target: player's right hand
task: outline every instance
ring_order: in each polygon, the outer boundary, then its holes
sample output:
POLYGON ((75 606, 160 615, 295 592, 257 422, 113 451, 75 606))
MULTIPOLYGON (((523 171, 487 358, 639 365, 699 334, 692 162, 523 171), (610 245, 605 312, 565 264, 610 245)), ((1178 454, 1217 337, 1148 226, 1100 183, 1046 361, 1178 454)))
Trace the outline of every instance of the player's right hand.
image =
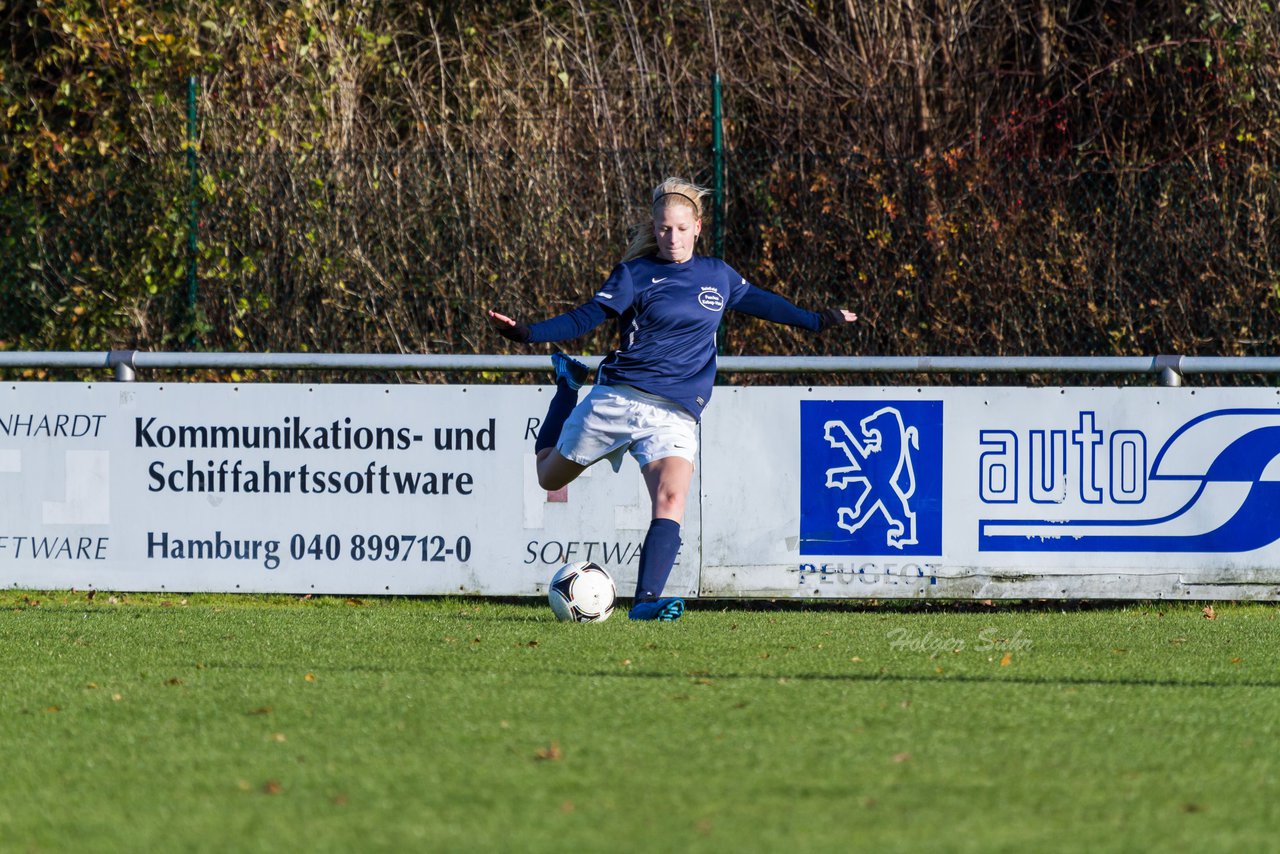
POLYGON ((505 338, 520 343, 527 343, 530 336, 530 331, 528 326, 500 313, 487 309, 486 317, 491 327, 505 338))

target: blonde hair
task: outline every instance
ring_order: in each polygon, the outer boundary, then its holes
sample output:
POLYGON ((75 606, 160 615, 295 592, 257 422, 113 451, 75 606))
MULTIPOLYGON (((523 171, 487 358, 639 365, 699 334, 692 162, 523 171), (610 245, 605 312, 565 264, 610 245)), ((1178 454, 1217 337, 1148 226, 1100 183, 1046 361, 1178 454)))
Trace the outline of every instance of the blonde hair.
POLYGON ((653 231, 652 219, 665 209, 672 206, 682 206, 691 208, 697 221, 703 220, 703 199, 711 194, 710 190, 680 178, 670 177, 664 180, 653 189, 651 197, 650 219, 632 226, 630 230, 630 241, 622 260, 623 262, 655 254, 658 248, 653 231))

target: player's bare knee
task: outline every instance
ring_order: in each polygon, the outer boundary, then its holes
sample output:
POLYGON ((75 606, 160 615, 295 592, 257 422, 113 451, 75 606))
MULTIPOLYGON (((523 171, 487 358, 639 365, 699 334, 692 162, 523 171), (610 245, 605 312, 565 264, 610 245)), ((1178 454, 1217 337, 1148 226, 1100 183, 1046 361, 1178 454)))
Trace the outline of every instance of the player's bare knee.
POLYGON ((683 496, 674 493, 667 495, 659 493, 654 503, 654 516, 658 518, 669 518, 678 521, 682 519, 685 507, 685 501, 683 496))
POLYGON ((568 485, 569 481, 563 478, 551 477, 540 472, 538 475, 538 482, 540 487, 547 491, 555 491, 568 485))

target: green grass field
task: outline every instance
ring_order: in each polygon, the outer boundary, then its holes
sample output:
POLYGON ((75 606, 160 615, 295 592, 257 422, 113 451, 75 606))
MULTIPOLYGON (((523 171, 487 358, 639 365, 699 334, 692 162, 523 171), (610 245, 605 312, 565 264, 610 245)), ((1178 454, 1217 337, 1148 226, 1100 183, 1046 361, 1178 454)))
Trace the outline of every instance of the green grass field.
POLYGON ((676 624, 558 625, 545 605, 439 600, 30 593, 0 592, 0 848, 6 851, 437 850, 1271 850, 1280 815, 1278 612, 1274 606, 1217 604, 1209 620, 1200 603, 1094 606, 877 606, 774 609, 697 605, 676 624))

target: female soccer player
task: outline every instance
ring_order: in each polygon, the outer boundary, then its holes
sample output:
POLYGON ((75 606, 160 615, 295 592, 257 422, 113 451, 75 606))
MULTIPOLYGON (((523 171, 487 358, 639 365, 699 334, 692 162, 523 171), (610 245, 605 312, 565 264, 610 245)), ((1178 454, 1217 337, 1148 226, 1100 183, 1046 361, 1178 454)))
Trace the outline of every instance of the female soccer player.
POLYGON ((578 391, 591 372, 584 365, 557 351, 552 357, 557 389, 535 441, 539 484, 548 491, 562 488, 599 460, 608 458, 616 472, 629 451, 639 464, 653 504, 651 523, 642 546, 635 600, 628 617, 635 620, 676 620, 685 610, 682 599, 660 597, 681 545, 680 530, 697 451, 696 425, 710 397, 716 372, 716 332, 725 309, 813 331, 856 321, 855 313, 837 308, 814 313, 799 308, 780 296, 753 286, 722 260, 693 253, 702 227, 702 200, 710 191, 681 179, 669 178, 653 189, 649 221, 638 226, 625 256, 591 300, 565 314, 529 326, 490 309, 486 318, 500 335, 521 343, 562 341, 583 335, 610 318, 616 321, 620 344, 599 366, 592 391, 578 404, 578 391))

